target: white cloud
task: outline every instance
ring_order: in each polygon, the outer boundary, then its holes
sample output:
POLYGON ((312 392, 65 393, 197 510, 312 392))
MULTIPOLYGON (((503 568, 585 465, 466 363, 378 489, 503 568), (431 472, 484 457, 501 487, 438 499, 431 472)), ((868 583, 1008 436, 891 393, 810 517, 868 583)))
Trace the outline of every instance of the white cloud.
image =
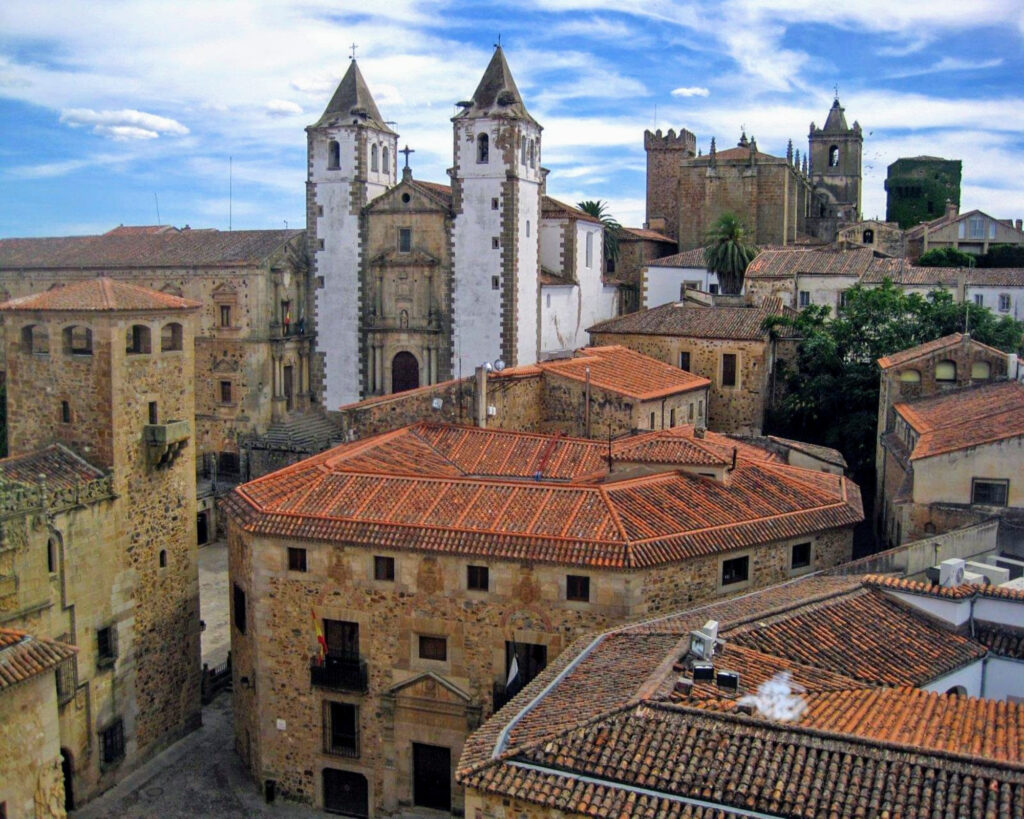
POLYGON ((302 107, 296 103, 291 101, 278 99, 274 99, 267 102, 265 108, 267 115, 275 117, 283 117, 303 113, 302 107))
POLYGON ((1004 63, 1003 59, 999 58, 984 60, 969 60, 947 56, 928 66, 924 66, 897 72, 889 75, 892 78, 903 78, 943 72, 975 71, 998 67, 1004 63))
POLYGON ((693 86, 689 87, 682 87, 676 88, 671 91, 671 95, 679 97, 708 97, 710 92, 708 88, 700 86, 693 86))
POLYGON ((189 129, 174 119, 130 109, 96 111, 85 108, 63 109, 59 121, 72 127, 92 126, 95 133, 120 141, 142 139, 154 139, 162 135, 182 136, 189 134, 189 129))

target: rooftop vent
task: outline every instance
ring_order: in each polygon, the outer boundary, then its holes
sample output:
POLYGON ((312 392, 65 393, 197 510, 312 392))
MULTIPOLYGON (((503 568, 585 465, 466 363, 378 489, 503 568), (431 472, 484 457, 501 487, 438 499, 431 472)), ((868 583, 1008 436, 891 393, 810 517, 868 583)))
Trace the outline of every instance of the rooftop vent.
POLYGON ((694 682, 711 682, 714 678, 714 666, 710 663, 702 662, 693 664, 693 678, 694 682))
POLYGON ((727 691, 736 692, 739 686, 739 672, 723 671, 718 671, 717 678, 717 684, 720 689, 727 691))

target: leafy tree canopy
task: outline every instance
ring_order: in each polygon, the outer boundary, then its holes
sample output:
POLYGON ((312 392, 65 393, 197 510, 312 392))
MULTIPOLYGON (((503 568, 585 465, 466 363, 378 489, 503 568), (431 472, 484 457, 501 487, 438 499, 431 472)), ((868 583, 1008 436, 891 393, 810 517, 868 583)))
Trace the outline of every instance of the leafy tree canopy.
POLYGON ((801 339, 796 366, 785 373, 787 394, 769 415, 767 426, 772 433, 833 447, 842 452, 867 499, 874 481, 874 462, 879 386, 878 358, 968 328, 974 339, 1006 351, 1016 351, 1021 345, 1024 324, 971 304, 954 302, 950 293, 938 290, 925 296, 905 292, 887 280, 880 287, 869 289, 859 285, 846 292, 845 302, 833 319, 825 307, 812 305, 794 317, 774 316, 765 323, 767 331, 777 333, 777 326, 794 326, 801 339))
POLYGON ((975 267, 976 257, 952 247, 943 247, 941 248, 934 248, 922 254, 916 263, 920 266, 931 267, 975 267))
POLYGON ((618 231, 622 228, 608 210, 608 204, 602 200, 585 200, 576 204, 578 208, 601 221, 603 228, 603 256, 606 262, 610 261, 613 266, 619 257, 618 231))
POLYGON ((705 263, 708 270, 717 274, 719 285, 723 294, 739 294, 743 288, 745 270, 758 253, 757 247, 749 243, 746 229, 736 214, 725 212, 715 221, 706 235, 705 263))
POLYGON ((1024 267, 1024 245, 1007 245, 1003 244, 990 247, 989 251, 978 258, 977 267, 997 268, 1012 267, 1024 267))

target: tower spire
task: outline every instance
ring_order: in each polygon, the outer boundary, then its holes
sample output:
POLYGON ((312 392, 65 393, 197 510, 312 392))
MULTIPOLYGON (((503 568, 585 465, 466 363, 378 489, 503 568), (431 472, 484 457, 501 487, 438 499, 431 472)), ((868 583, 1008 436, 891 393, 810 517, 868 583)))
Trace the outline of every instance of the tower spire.
POLYGON ((498 115, 526 119, 535 122, 527 110, 507 62, 499 39, 491 59, 472 97, 472 105, 464 108, 455 118, 469 118, 498 115))
POLYGON ((345 74, 316 126, 322 126, 334 123, 362 122, 389 133, 393 133, 382 116, 362 75, 355 57, 355 50, 357 46, 353 43, 349 66, 345 74))

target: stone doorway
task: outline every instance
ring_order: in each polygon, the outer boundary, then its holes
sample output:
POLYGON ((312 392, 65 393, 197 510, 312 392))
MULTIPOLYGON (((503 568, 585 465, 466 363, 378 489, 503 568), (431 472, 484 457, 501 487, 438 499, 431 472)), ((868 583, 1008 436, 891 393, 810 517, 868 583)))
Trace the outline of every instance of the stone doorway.
POLYGON ((414 355, 408 352, 400 352, 393 357, 392 364, 392 393, 396 393, 417 388, 419 384, 419 367, 418 362, 414 355))
POLYGON ((451 811, 451 753, 450 748, 418 743, 413 743, 413 801, 416 806, 445 811, 451 811))
POLYGON ((323 771, 323 788, 324 810, 331 813, 355 817, 369 817, 367 777, 357 773, 325 767, 323 771))
POLYGON ((208 513, 204 511, 197 514, 197 545, 205 545, 209 540, 208 513))
POLYGON ((294 371, 292 366, 288 365, 283 368, 283 390, 286 401, 286 407, 287 411, 292 411, 294 407, 294 371))
POLYGON ((73 785, 73 766, 71 753, 65 748, 60 748, 61 764, 61 769, 64 787, 64 802, 66 811, 71 811, 75 808, 73 785))

